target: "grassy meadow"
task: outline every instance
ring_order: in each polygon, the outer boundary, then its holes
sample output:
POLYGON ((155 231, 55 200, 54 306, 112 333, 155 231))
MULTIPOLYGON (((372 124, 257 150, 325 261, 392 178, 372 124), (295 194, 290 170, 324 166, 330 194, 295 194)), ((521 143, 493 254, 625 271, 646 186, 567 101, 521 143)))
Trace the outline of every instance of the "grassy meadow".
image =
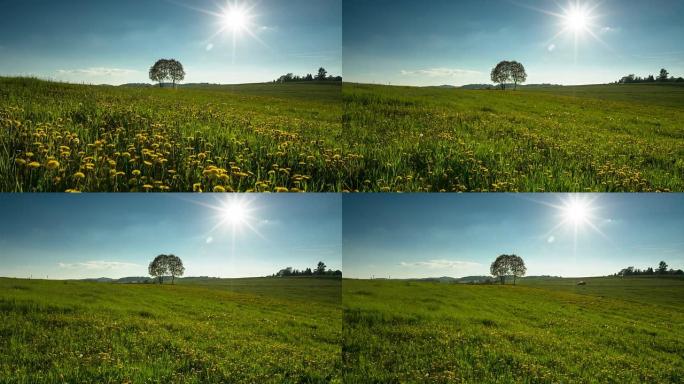
POLYGON ((586 286, 576 286, 577 279, 523 280, 520 285, 475 285, 383 280, 343 280, 344 327, 343 340, 344 381, 348 383, 393 383, 406 382, 461 383, 544 383, 548 382, 577 383, 675 383, 684 381, 684 345, 680 342, 684 336, 684 279, 661 278, 589 278, 586 286))
POLYGON ((57 382, 80 383, 184 383, 214 382, 229 383, 317 383, 340 382, 342 317, 339 279, 292 278, 234 279, 207 281, 182 281, 177 285, 121 284, 69 281, 29 280, 0 278, 0 383, 48 383, 57 382))
POLYGON ((250 84, 170 89, 78 85, 43 81, 29 78, 0 78, 0 191, 34 192, 61 191, 277 191, 342 191, 348 164, 355 161, 341 145, 341 85, 337 83, 250 84))
POLYGON ((611 85, 520 89, 516 91, 472 90, 345 84, 343 88, 344 109, 343 126, 347 141, 363 161, 350 178, 348 188, 361 191, 523 191, 527 192, 556 191, 684 191, 684 85, 611 85))

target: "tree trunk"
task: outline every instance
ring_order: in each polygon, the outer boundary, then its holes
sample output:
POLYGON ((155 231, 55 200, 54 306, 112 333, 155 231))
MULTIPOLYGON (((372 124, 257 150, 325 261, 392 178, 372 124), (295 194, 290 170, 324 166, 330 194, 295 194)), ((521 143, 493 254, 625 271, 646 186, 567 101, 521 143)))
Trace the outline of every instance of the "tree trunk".
POLYGON ((513 285, 515 285, 516 281, 516 275, 513 275, 513 285))
POLYGON ((173 286, 175 279, 175 277, 172 273, 172 284, 173 286))
POLYGON ((159 87, 162 88, 162 81, 159 82, 159 87))

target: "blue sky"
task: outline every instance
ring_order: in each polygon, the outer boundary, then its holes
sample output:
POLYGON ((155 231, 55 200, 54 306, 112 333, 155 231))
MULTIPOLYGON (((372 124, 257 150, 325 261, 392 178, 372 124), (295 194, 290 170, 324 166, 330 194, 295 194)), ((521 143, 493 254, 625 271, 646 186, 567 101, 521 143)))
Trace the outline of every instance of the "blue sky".
POLYGON ((148 263, 159 253, 172 253, 182 258, 186 268, 186 277, 203 275, 225 277, 258 276, 268 275, 288 266, 300 269, 314 267, 320 259, 333 269, 341 269, 341 197, 336 194, 276 195, 216 195, 159 194, 149 195, 89 194, 78 196, 59 194, 0 194, 0 276, 65 278, 146 276, 148 263), (211 207, 229 206, 234 203, 246 209, 245 221, 237 224, 223 220, 223 225, 217 225, 227 216, 211 207))
POLYGON ((371 276, 392 278, 488 275, 491 262, 500 254, 515 253, 523 258, 528 268, 528 275, 593 276, 612 274, 629 265, 640 268, 655 267, 661 259, 675 269, 684 268, 684 241, 681 236, 684 225, 684 194, 586 194, 580 195, 558 194, 363 194, 343 196, 343 249, 344 273, 346 277, 367 278, 371 276), (585 215, 575 216, 569 207, 581 207, 585 215))
POLYGON ((343 67, 346 81, 400 85, 425 85, 490 83, 489 73, 499 60, 517 60, 525 65, 530 83, 582 84, 611 82, 631 73, 642 76, 656 75, 663 66, 673 75, 684 77, 684 49, 681 42, 684 35, 684 2, 679 0, 654 0, 646 2, 639 0, 479 0, 432 0, 428 1, 400 0, 345 0, 343 4, 343 67), (555 37, 568 24, 564 18, 548 14, 566 15, 561 8, 569 9, 577 1, 588 20, 584 23, 589 32, 580 26, 576 51, 573 28, 555 37))
POLYGON ((269 81, 287 72, 299 74, 314 73, 322 65, 332 74, 341 74, 341 0, 203 0, 101 0, 76 0, 62 1, 40 0, 0 0, 2 19, 0 26, 0 75, 30 75, 73 82, 119 84, 129 82, 150 82, 147 75, 150 66, 159 58, 175 58, 182 62, 187 73, 185 82, 240 83, 269 81), (221 18, 210 13, 219 13, 235 2, 248 11, 249 25, 237 38, 234 52, 232 28, 212 37, 224 25, 221 18))

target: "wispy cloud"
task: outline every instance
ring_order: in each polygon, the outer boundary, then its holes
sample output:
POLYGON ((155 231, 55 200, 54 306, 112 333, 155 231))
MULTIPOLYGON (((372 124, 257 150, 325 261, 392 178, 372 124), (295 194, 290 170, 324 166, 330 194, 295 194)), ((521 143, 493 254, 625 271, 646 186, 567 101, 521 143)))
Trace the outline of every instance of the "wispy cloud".
POLYGON ((457 269, 463 269, 481 266, 480 263, 465 261, 454 260, 440 259, 436 259, 432 260, 425 261, 407 262, 401 262, 400 265, 404 267, 422 267, 440 269, 450 268, 457 269))
POLYGON ((455 68, 432 68, 428 69, 408 70, 402 70, 400 74, 407 76, 417 76, 440 77, 456 76, 469 75, 474 75, 481 74, 482 72, 471 70, 455 68))
POLYGON ((600 29, 600 32, 604 34, 609 33, 621 32, 621 28, 617 27, 616 27, 605 26, 600 29))
POLYGON ((74 75, 97 76, 120 76, 134 74, 138 72, 138 71, 130 69, 117 68, 99 67, 89 67, 91 68, 75 69, 61 69, 57 70, 57 74, 68 75, 74 75))
POLYGON ((127 268, 134 267, 138 267, 138 264, 122 262, 110 261, 98 260, 90 261, 74 263, 64 263, 62 262, 58 263, 60 268, 71 269, 101 270, 111 270, 127 268))

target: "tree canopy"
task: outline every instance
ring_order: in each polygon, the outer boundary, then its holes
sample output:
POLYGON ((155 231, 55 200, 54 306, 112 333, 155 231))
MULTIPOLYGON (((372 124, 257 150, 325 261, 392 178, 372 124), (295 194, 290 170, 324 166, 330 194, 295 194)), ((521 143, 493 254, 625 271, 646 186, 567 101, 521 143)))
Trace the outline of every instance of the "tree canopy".
POLYGON ((490 75, 492 82, 500 84, 502 90, 505 90, 506 82, 512 81, 514 84, 514 89, 517 89, 517 84, 525 82, 527 77, 524 66, 520 63, 516 61, 500 61, 492 70, 490 75))
POLYGON ((318 69, 318 73, 314 76, 310 73, 303 75, 296 75, 292 73, 288 73, 279 77, 278 79, 273 81, 279 83, 292 82, 296 82, 319 81, 342 81, 342 76, 337 76, 327 75, 327 71, 322 67, 318 69))
POLYGON ((490 265, 490 273, 494 276, 500 279, 501 284, 504 284, 506 276, 512 276, 514 286, 517 278, 526 275, 526 267, 522 258, 514 254, 509 255, 503 254, 496 258, 496 260, 490 265))
POLYGON ((185 75, 185 72, 181 63, 174 59, 160 59, 149 69, 149 78, 153 81, 159 82, 160 88, 162 85, 164 80, 171 80, 174 87, 175 87, 176 83, 182 81, 185 75))
POLYGON ((163 276, 170 275, 172 279, 172 285, 175 281, 175 276, 182 276, 185 270, 182 261, 179 257, 172 254, 167 255, 165 254, 160 254, 149 264, 148 271, 150 275, 159 279, 159 283, 163 284, 163 276))
POLYGON ((291 267, 283 268, 276 273, 271 277, 280 277, 303 276, 328 276, 341 277, 343 273, 339 270, 328 269, 324 262, 319 261, 314 269, 308 268, 301 270, 295 269, 291 267))

